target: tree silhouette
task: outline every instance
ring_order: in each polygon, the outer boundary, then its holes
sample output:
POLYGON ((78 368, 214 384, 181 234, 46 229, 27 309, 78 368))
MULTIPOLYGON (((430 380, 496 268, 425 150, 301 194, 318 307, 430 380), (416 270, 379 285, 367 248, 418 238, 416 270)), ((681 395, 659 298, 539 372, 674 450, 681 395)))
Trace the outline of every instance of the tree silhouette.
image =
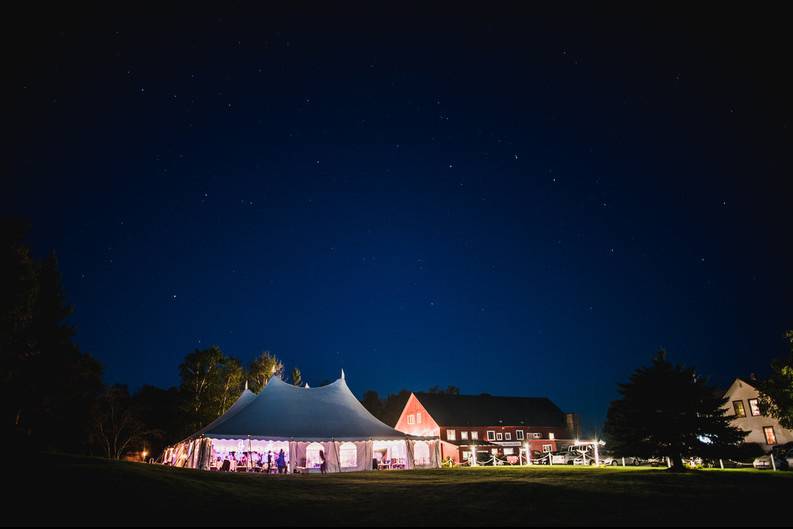
POLYGON ((684 469, 682 458, 691 456, 716 457, 722 454, 727 455, 736 450, 747 433, 731 426, 722 406, 726 403, 715 388, 710 386, 691 369, 669 363, 663 350, 653 358, 652 366, 636 369, 629 382, 618 386, 621 398, 611 403, 608 413, 604 431, 609 448, 619 456, 658 457, 669 457, 675 470, 684 469))

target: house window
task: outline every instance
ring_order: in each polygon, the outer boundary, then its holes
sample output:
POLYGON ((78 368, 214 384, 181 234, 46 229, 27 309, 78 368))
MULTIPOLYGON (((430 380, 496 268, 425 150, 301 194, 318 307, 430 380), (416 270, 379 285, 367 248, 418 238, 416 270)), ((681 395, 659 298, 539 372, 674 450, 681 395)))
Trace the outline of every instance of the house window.
POLYGON ((746 417, 746 415, 743 400, 738 400, 740 401, 734 401, 733 404, 735 415, 735 417, 740 418, 746 417))
POLYGON ((494 441, 496 437, 495 432, 496 431, 487 431, 486 433, 488 442, 489 441, 494 441))
POLYGON ((770 445, 774 445, 777 443, 774 429, 771 425, 763 428, 764 436, 765 434, 766 444, 770 445))
POLYGON ((504 448, 503 452, 505 456, 506 455, 514 455, 514 449, 512 448, 504 448))
POLYGON ((357 466, 357 449, 354 443, 348 442, 340 444, 339 452, 340 468, 353 468, 357 466))
POLYGON ((545 444, 544 446, 543 444, 543 453, 548 453, 552 452, 553 448, 553 445, 549 444, 545 444))
POLYGON ((478 432, 476 431, 472 431, 470 435, 471 436, 471 440, 478 440, 478 432))
POLYGON ((540 439, 542 438, 542 434, 540 433, 533 433, 532 436, 535 439, 540 439))
POLYGON ((517 430, 516 433, 516 439, 519 440, 524 440, 524 432, 521 430, 517 430))
POLYGON ((548 435, 548 439, 550 440, 554 440, 555 438, 555 434, 553 433, 549 433, 548 435))
POLYGON ((468 440, 468 432, 466 431, 461 431, 460 435, 460 439, 463 440, 468 440))
POLYGON ((750 412, 752 416, 760 416, 761 412, 758 399, 749 399, 749 404, 750 412))
POLYGON ((456 430, 450 429, 448 430, 447 431, 447 440, 450 441, 455 441, 456 439, 456 430))
POLYGON ((415 415, 411 414, 407 416, 407 424, 410 425, 414 425, 415 423, 415 415))
POLYGON ((504 437, 506 441, 511 441, 511 433, 508 432, 504 434, 504 437))
POLYGON ((503 434, 500 432, 496 434, 496 440, 498 441, 502 441, 503 439, 503 434))
POLYGON ((416 415, 416 423, 418 424, 422 424, 422 414, 421 412, 417 412, 416 415))

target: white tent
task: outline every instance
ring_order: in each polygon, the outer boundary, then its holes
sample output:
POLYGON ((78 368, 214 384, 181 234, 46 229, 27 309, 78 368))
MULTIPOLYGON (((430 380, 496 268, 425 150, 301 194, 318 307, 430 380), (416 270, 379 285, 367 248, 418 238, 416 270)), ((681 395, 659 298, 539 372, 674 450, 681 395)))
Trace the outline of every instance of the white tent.
POLYGON ((342 373, 342 378, 326 386, 315 388, 293 386, 276 377, 256 396, 247 390, 226 413, 186 440, 171 449, 170 464, 195 468, 211 469, 223 454, 244 453, 261 455, 270 452, 276 454, 283 449, 287 458, 290 471, 311 471, 319 468, 320 450, 324 453, 328 472, 335 472, 373 469, 375 461, 387 462, 380 465, 395 468, 437 467, 439 463, 437 438, 424 438, 411 436, 387 426, 368 412, 349 389, 342 373))

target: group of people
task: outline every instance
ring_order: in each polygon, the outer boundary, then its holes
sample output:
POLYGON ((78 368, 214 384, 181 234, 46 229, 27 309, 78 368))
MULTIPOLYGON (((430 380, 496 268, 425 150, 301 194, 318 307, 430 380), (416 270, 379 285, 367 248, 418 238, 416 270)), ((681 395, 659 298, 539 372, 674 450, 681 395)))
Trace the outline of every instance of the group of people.
POLYGON ((274 458, 273 451, 268 451, 265 458, 264 454, 258 454, 258 459, 254 464, 254 452, 245 452, 238 462, 235 452, 226 455, 221 462, 220 456, 217 457, 218 466, 218 470, 222 472, 236 472, 238 467, 243 467, 249 470, 257 470, 261 472, 284 474, 288 473, 288 469, 286 459, 286 454, 282 448, 274 458))

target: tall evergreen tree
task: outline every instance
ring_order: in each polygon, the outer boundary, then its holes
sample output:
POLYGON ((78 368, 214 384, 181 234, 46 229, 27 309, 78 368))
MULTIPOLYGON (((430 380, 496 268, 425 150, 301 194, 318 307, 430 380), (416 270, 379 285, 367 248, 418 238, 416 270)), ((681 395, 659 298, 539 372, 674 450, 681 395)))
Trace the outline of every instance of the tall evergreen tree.
POLYGON ((756 383, 761 396, 760 405, 763 414, 776 418, 782 426, 788 429, 793 429, 793 330, 786 332, 786 338, 788 342, 790 351, 787 357, 774 360, 771 365, 771 372, 769 377, 756 383))
POLYGON ((732 427, 722 407, 726 402, 715 388, 708 385, 705 379, 697 376, 694 370, 667 362, 665 351, 660 351, 650 366, 637 369, 628 382, 619 386, 620 398, 610 404, 604 431, 609 448, 620 456, 659 457, 670 457, 674 470, 684 470, 683 458, 692 456, 715 457, 735 451, 747 433, 732 427))

